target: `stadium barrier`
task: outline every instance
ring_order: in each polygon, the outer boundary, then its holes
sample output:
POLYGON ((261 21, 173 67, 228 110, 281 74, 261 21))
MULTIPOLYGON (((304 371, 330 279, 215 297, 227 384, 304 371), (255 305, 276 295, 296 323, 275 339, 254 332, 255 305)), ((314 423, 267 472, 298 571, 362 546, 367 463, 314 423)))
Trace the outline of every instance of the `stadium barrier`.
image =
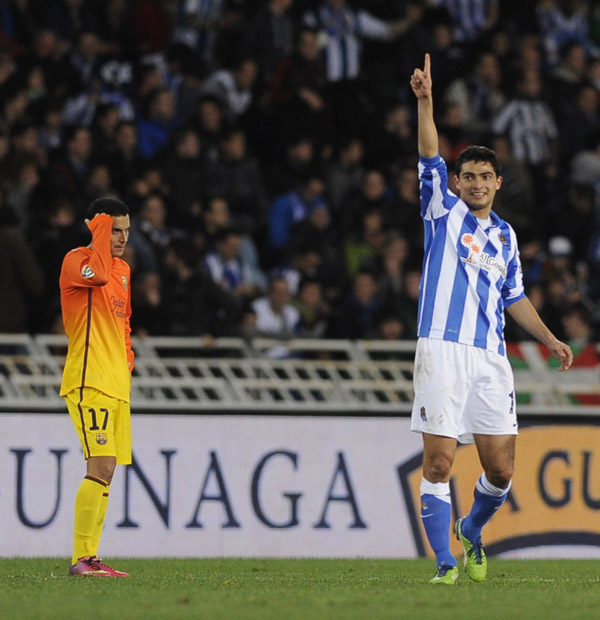
MULTIPOLYGON (((296 339, 287 341, 259 338, 249 341, 238 338, 221 338, 217 339, 150 337, 145 339, 133 338, 136 357, 132 386, 132 409, 149 412, 292 413, 336 413, 366 415, 405 415, 409 413, 413 396, 412 376, 415 341, 363 341, 296 339)), ((542 345, 529 342, 509 345, 508 354, 514 369, 519 412, 546 415, 570 415, 574 406, 579 415, 600 415, 600 347, 592 344, 577 351, 574 367, 567 373, 555 372, 556 365, 542 345)), ((58 393, 67 341, 63 336, 47 335, 3 334, 0 338, 0 411, 64 411, 64 404, 58 393)))

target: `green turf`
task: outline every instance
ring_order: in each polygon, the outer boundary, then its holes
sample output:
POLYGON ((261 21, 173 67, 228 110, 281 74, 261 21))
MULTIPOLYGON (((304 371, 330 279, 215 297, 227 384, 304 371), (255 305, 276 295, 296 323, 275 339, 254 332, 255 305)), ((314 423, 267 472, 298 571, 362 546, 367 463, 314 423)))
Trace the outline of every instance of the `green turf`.
POLYGON ((467 620, 507 618, 517 620, 600 619, 600 561, 594 560, 490 560, 488 580, 481 584, 472 583, 462 572, 457 586, 430 586, 427 582, 435 570, 431 560, 178 559, 116 560, 112 564, 131 573, 130 579, 73 578, 66 576, 68 560, 51 558, 33 559, 0 559, 0 617, 4 620, 51 619, 120 620, 151 619, 238 620, 324 620, 364 619, 369 620, 454 618, 467 620))

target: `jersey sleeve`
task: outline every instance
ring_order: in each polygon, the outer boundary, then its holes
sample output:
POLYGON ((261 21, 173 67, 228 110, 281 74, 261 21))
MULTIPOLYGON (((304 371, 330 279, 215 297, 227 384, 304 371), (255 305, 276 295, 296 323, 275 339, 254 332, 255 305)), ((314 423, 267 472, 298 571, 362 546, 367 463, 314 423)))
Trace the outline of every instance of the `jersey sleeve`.
MULTIPOLYGON (((502 286, 501 295, 503 302, 505 308, 525 297, 525 293, 522 274, 522 267, 520 261, 519 253, 515 241, 513 254, 507 265, 507 275, 502 286)), ((514 231, 512 235, 514 239, 514 231)))
POLYGON ((420 183, 421 211, 421 215, 424 219, 429 220, 437 219, 446 215, 449 209, 448 202, 448 174, 446 164, 439 154, 435 157, 431 158, 420 157, 418 167, 420 183))
POLYGON ((92 242, 88 252, 73 252, 67 256, 63 266, 65 278, 71 286, 80 287, 104 286, 108 281, 112 267, 112 259, 110 243, 113 223, 113 218, 108 215, 98 215, 91 220, 88 225, 92 234, 92 242))

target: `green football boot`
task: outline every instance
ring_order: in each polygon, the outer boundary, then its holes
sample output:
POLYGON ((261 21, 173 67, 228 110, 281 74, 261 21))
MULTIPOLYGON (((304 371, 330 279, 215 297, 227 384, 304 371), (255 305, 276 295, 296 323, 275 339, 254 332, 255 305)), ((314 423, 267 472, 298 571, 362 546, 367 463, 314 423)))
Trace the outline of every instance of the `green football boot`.
POLYGON ((434 577, 428 582, 431 584, 435 584, 454 585, 458 578, 459 574, 457 566, 450 566, 444 563, 437 567, 434 577))
POLYGON ((474 544, 462 534, 462 524, 464 516, 455 522, 454 529, 457 539, 461 542, 464 552, 464 565, 465 571, 472 581, 481 582, 486 579, 487 569, 487 561, 485 552, 480 537, 474 544))

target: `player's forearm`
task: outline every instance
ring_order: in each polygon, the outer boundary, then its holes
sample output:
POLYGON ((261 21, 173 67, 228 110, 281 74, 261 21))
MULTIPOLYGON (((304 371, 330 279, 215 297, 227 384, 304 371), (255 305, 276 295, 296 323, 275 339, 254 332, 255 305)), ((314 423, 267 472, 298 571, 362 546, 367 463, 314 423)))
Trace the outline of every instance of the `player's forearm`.
POLYGON ((104 285, 110 276, 112 265, 112 261, 110 241, 112 229, 113 221, 112 217, 107 215, 98 215, 90 222, 89 227, 92 233, 92 242, 90 247, 93 251, 92 255, 89 260, 89 266, 96 277, 89 280, 92 285, 97 280, 96 284, 104 285))
POLYGON ((431 97, 423 97, 418 99, 418 144, 419 154, 426 158, 431 158, 437 156, 439 149, 438 135, 433 116, 433 102, 431 97))
POLYGON ((547 347, 550 351, 561 363, 559 370, 564 371, 568 370, 573 362, 573 354, 571 348, 566 344, 558 340, 543 322, 535 309, 527 298, 523 298, 507 308, 507 310, 520 326, 527 330, 530 334, 547 347))
POLYGON ((521 327, 537 340, 550 348, 558 340, 547 326, 543 322, 528 298, 523 298, 507 308, 509 313, 521 327))

